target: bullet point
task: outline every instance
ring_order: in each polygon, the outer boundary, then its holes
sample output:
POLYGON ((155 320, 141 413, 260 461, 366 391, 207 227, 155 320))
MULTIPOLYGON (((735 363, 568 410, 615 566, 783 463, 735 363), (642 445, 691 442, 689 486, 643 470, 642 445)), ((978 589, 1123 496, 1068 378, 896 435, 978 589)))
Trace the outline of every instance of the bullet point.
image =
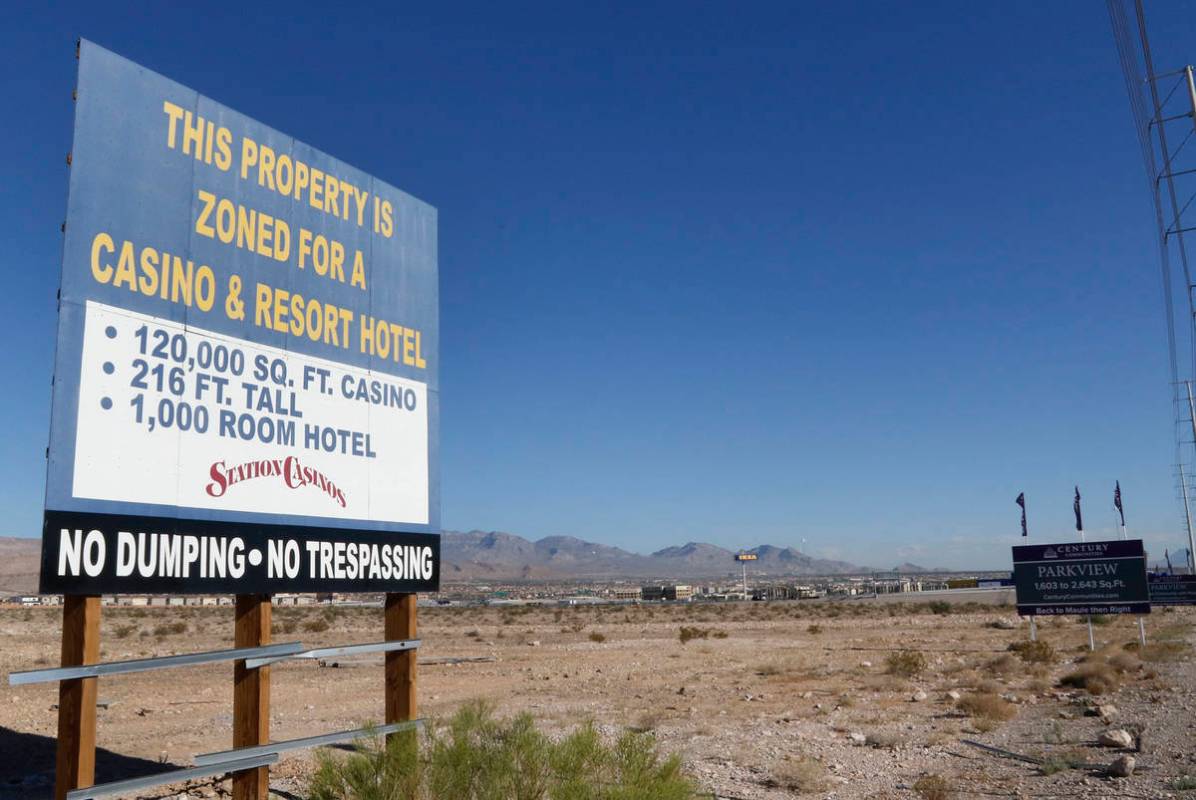
POLYGON ((105 373, 110 375, 113 374, 115 368, 113 362, 105 362, 102 367, 102 368, 105 373))
POLYGON ((112 406, 112 402, 111 398, 107 397, 102 397, 100 403, 102 408, 106 410, 110 409, 112 406))
POLYGON ((117 336, 117 329, 113 326, 106 326, 105 333, 108 338, 113 339, 117 336))

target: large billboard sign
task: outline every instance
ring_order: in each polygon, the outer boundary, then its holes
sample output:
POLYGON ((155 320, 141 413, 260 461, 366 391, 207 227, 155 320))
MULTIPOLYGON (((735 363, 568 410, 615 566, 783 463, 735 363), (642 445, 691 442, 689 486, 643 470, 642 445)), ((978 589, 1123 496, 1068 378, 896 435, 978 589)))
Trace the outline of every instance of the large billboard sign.
POLYGON ((1196 576, 1190 575, 1180 575, 1158 574, 1152 573, 1149 577, 1149 587, 1152 604, 1161 605, 1196 605, 1196 576))
POLYGON ((1048 615, 1150 613, 1151 598, 1147 583, 1145 551, 1141 540, 1114 540, 1110 541, 1078 542, 1013 547, 1013 575, 1018 613, 1022 615, 1048 615))
POLYGON ((76 114, 61 281, 41 576, 42 592, 137 592, 418 591, 437 587, 439 574, 437 217, 435 209, 384 182, 85 40, 80 43, 76 114))

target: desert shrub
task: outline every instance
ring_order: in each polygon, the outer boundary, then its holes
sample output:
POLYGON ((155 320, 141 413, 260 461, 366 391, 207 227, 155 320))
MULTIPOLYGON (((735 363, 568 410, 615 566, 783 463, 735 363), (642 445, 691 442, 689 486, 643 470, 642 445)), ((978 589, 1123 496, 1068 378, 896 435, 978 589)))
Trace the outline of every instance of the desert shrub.
POLYGON ((886 671, 890 674, 905 677, 915 677, 925 671, 928 665, 925 657, 920 651, 897 651, 890 654, 886 659, 886 671))
POLYGON ((324 632, 330 629, 330 623, 328 619, 323 617, 319 617, 305 621, 303 625, 303 630, 311 632, 324 632))
POLYGON ((285 618, 271 624, 271 629, 273 634, 278 634, 283 633, 288 634, 293 633, 297 630, 298 624, 296 620, 292 618, 285 618))
POLYGON ((930 612, 936 615, 947 615, 952 613, 952 604, 948 602, 939 600, 941 601, 934 601, 928 604, 928 608, 930 612))
POLYGON ((1054 753, 1044 758, 1040 764, 1040 771, 1045 775, 1052 775, 1066 770, 1083 768, 1088 765, 1083 752, 1069 751, 1061 753, 1054 753))
POLYGON ((187 624, 181 621, 177 621, 172 623, 163 623, 156 626, 153 630, 153 635, 160 638, 165 636, 183 634, 187 629, 187 624))
POLYGON ((994 694, 986 692, 978 692, 965 695, 957 702, 956 707, 961 711, 974 718, 979 718, 994 721, 1008 721, 1017 715, 1016 707, 1007 701, 994 694))
POLYGON ((1042 663, 1047 664, 1054 663, 1057 659, 1057 654, 1049 642, 1042 640, 1036 641, 1019 641, 1009 645, 1008 650, 1018 655, 1025 663, 1042 663))
POLYGON ((779 787, 798 794, 821 792, 825 787, 825 769, 821 763, 809 757, 799 757, 781 762, 771 770, 772 783, 779 787))
POLYGON ((118 625, 114 631, 114 636, 117 638, 125 638, 135 631, 136 631, 138 626, 134 624, 129 624, 125 625, 118 625))
POLYGON ((1188 775, 1185 775, 1175 778, 1170 785, 1170 788, 1175 791, 1189 791, 1196 790, 1196 777, 1188 775))
POLYGON ((1141 660, 1155 663, 1179 660, 1187 649, 1186 643, 1175 641, 1158 641, 1139 649, 1139 656, 1141 660))
POLYGON ((807 633, 813 635, 817 635, 821 633, 823 629, 821 625, 817 624, 810 624, 807 628, 807 633))
POLYGON ((594 631, 589 634, 588 638, 591 642, 601 643, 606 641, 606 636, 602 633, 594 631))
POLYGON ((869 746, 881 749, 896 749, 901 742, 901 738, 896 732, 890 731, 877 731, 867 734, 865 742, 869 746))
POLYGON ((462 708, 446 723, 428 726, 425 744, 417 748, 416 736, 395 736, 384 746, 378 741, 368 742, 343 759, 323 751, 309 791, 310 800, 619 800, 623 798, 652 798, 662 800, 691 800, 698 797, 695 785, 682 775, 678 757, 661 758, 652 735, 627 732, 608 744, 593 725, 583 725, 556 743, 538 730, 530 715, 524 714, 506 721, 496 719, 488 705, 477 703, 462 708))
POLYGON ((1140 661, 1133 655, 1129 653, 1122 652, 1109 655, 1106 663, 1115 671, 1119 674, 1130 672, 1137 670, 1141 665, 1140 661))
POLYGON ((1082 624, 1085 624, 1090 621, 1095 626, 1105 626, 1111 624, 1113 620, 1111 616, 1100 614, 1094 614, 1087 616, 1081 616, 1077 617, 1077 621, 1082 624))
POLYGON ((931 774, 919 778, 913 785, 914 791, 925 800, 948 800, 952 795, 950 784, 944 777, 936 774, 931 774))
POLYGON ((1093 695, 1106 694, 1116 690, 1119 685, 1118 675, 1115 670, 1104 663, 1094 661, 1081 664, 1078 668, 1060 678, 1060 684, 1067 687, 1084 689, 1093 695))
POLYGON ((716 629, 711 632, 712 638, 719 639, 726 639, 729 635, 727 631, 720 629, 716 629))
POLYGON ((711 633, 708 630, 696 627, 686 626, 681 626, 679 633, 679 639, 682 645, 693 639, 707 639, 711 633))
POLYGON ((984 669, 989 673, 1001 676, 1006 676, 1020 668, 1017 660, 1011 655, 1007 653, 999 656, 989 661, 984 669))

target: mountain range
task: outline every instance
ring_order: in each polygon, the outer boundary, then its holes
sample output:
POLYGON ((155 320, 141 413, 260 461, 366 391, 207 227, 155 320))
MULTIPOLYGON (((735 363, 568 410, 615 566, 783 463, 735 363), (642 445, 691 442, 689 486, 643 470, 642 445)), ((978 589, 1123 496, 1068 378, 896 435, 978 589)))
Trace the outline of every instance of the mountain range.
MULTIPOLYGON (((712 544, 691 542, 681 546, 669 547, 644 555, 567 536, 550 536, 533 542, 511 533, 475 531, 465 532, 445 531, 442 540, 443 580, 487 579, 535 579, 621 577, 675 579, 709 578, 733 575, 740 572, 732 551, 712 544)), ((751 572, 775 575, 817 575, 867 572, 871 570, 842 561, 814 558, 795 549, 762 545, 747 551, 758 557, 747 565, 751 572)))

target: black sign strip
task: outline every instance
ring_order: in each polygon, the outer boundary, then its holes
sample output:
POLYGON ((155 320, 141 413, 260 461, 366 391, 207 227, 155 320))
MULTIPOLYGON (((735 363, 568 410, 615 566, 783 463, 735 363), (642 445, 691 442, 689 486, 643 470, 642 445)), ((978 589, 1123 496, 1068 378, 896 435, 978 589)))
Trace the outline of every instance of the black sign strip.
POLYGON ((366 530, 54 511, 45 512, 39 590, 43 594, 113 594, 117 593, 214 594, 305 592, 431 592, 440 589, 440 536, 426 533, 395 533, 366 530))

